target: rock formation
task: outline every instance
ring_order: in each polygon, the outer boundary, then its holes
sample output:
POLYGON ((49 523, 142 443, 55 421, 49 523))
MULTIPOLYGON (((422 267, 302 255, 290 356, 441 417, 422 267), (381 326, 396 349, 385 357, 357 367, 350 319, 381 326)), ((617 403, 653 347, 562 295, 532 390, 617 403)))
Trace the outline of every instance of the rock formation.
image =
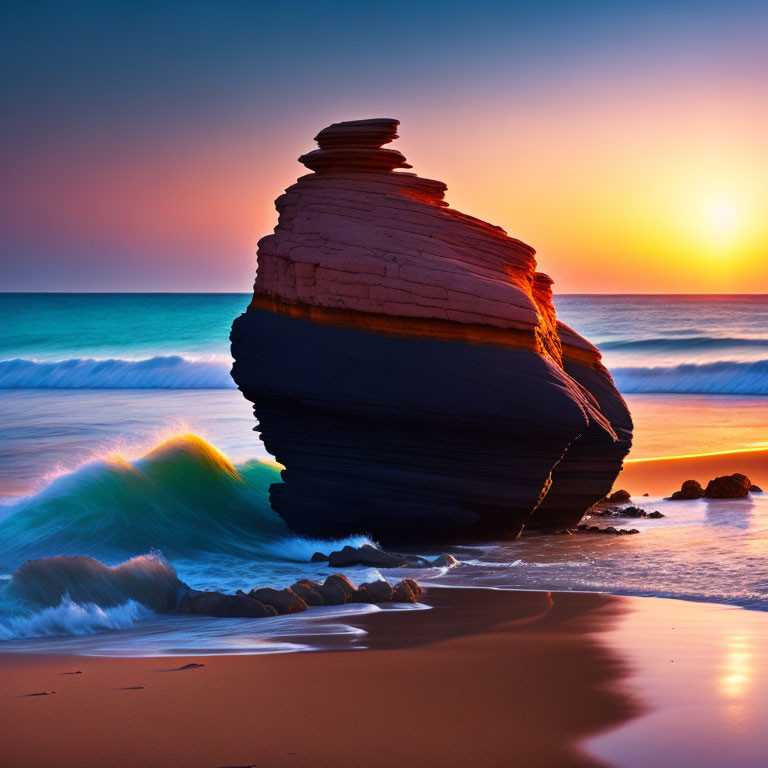
POLYGON ((271 486, 271 504, 296 532, 314 536, 340 536, 363 530, 385 544, 488 537, 516 537, 524 528, 557 529, 575 525, 588 508, 607 495, 631 442, 631 418, 594 346, 557 321, 551 299, 551 279, 536 271, 535 250, 496 227, 447 207, 444 184, 395 170, 409 167, 398 151, 380 148, 397 137, 398 120, 378 119, 336 123, 317 134, 318 149, 299 158, 315 173, 303 176, 275 202, 280 217, 274 233, 260 240, 253 301, 232 328, 233 378, 254 407, 264 445, 285 467, 282 483, 271 486))
POLYGON ((197 591, 184 585, 178 608, 178 613, 224 618, 264 618, 306 611, 311 606, 332 606, 353 603, 380 603, 391 602, 414 603, 423 592, 423 588, 413 579, 404 579, 393 586, 384 580, 364 583, 356 588, 343 574, 334 574, 326 578, 323 584, 306 579, 297 582, 289 588, 279 590, 267 587, 252 590, 247 594, 239 590, 234 596, 213 591, 197 591))
POLYGON ((749 493, 762 492, 758 486, 753 485, 748 477, 738 472, 731 475, 720 476, 710 480, 705 489, 695 480, 686 480, 682 485, 681 490, 673 493, 669 498, 673 500, 691 500, 703 498, 718 499, 748 498, 749 493))
POLYGON ((715 499, 747 498, 752 484, 748 477, 739 473, 735 473, 731 475, 720 476, 710 480, 705 490, 705 497, 715 499))
POLYGON ((341 550, 332 552, 327 556, 318 552, 313 555, 312 562, 328 562, 330 567, 335 568, 354 566, 360 566, 391 569, 398 568, 447 568, 458 564, 458 560, 449 554, 443 553, 431 560, 420 556, 388 552, 367 544, 365 544, 357 548, 347 545, 341 550))
POLYGON ((672 500, 690 500, 702 498, 706 495, 704 490, 698 481, 691 479, 683 482, 680 490, 673 493, 670 498, 672 500))

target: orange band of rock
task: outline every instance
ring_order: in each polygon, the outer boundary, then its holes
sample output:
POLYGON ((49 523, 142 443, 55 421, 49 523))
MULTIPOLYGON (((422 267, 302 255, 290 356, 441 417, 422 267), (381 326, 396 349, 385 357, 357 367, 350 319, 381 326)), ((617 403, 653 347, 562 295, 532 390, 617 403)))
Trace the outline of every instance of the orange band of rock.
MULTIPOLYGON (((326 325, 358 328, 373 333, 401 337, 416 337, 508 348, 522 348, 536 351, 541 354, 549 354, 536 332, 501 328, 477 324, 467 324, 431 318, 412 318, 375 313, 364 313, 351 310, 287 302, 278 298, 255 294, 248 308, 267 310, 297 319, 309 320, 326 325)), ((594 366, 597 361, 592 353, 572 347, 567 347, 568 358, 586 365, 594 366)))

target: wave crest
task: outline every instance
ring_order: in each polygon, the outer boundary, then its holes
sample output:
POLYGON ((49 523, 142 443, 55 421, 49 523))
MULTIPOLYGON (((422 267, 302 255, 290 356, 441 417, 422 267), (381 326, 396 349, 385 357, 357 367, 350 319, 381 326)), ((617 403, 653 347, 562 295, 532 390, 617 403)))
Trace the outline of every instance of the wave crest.
POLYGON ((132 601, 139 603, 156 612, 168 612, 176 607, 182 585, 173 568, 159 555, 146 555, 133 558, 116 566, 108 566, 90 557, 78 556, 59 556, 27 561, 13 575, 10 587, 13 593, 29 603, 51 607, 56 606, 67 600, 81 604, 95 604, 102 608, 110 608, 132 601))
MULTIPOLYGON (((122 559, 138 552, 161 551, 168 557, 194 558, 202 552, 254 559, 265 558, 305 562, 322 546, 316 541, 295 536, 269 505, 269 487, 281 481, 279 465, 253 460, 236 467, 224 454, 195 434, 183 434, 171 438, 133 462, 117 456, 90 463, 55 479, 41 492, 14 505, 10 514, 0 522, 0 539, 3 543, 0 561, 11 570, 26 559, 56 555, 88 555, 102 559, 122 559)), ((325 542, 325 547, 371 543, 367 537, 359 535, 336 542, 325 542)))
POLYGON ((761 348, 768 347, 768 338, 761 337, 749 338, 701 336, 685 336, 674 338, 666 337, 629 340, 612 340, 601 342, 599 346, 601 350, 621 351, 634 351, 638 350, 657 351, 699 351, 744 348, 761 348))
POLYGON ((752 362, 725 361, 699 364, 687 364, 665 367, 625 367, 612 369, 612 373, 617 386, 621 392, 628 394, 650 393, 710 394, 755 395, 768 395, 768 359, 752 362))
POLYGON ((15 505, 11 514, 0 522, 3 555, 9 555, 11 567, 29 557, 76 554, 111 559, 159 549, 165 554, 192 557, 197 552, 215 552, 251 556, 268 542, 289 534, 285 523, 269 508, 269 485, 280 480, 279 470, 273 465, 253 460, 238 469, 222 453, 197 435, 185 434, 171 438, 133 462, 117 455, 90 463, 57 478, 38 494, 15 505))
POLYGON ((231 389, 235 387, 229 373, 230 362, 221 360, 193 360, 177 355, 153 357, 141 360, 76 358, 58 361, 46 362, 18 358, 0 361, 0 389, 43 388, 80 389, 231 389))

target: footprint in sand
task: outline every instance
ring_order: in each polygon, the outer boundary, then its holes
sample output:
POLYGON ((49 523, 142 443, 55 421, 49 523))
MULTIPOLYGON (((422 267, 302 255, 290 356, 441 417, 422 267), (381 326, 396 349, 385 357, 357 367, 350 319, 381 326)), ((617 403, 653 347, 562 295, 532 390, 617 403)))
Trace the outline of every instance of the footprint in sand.
POLYGON ((45 696, 54 694, 57 692, 54 690, 47 690, 49 691, 35 692, 21 695, 16 698, 30 697, 45 696))

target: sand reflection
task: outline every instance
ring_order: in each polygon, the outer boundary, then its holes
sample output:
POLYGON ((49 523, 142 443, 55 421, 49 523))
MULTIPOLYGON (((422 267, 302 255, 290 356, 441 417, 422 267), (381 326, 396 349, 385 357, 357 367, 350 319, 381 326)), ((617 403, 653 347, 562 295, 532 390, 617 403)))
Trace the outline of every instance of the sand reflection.
POLYGON ((762 651, 768 642, 768 613, 717 605, 650 598, 628 598, 633 610, 625 615, 617 627, 602 636, 612 650, 621 654, 634 670, 626 683, 647 709, 647 713, 589 742, 589 751, 610 764, 624 768, 645 768, 649 765, 663 765, 667 768, 695 766, 699 768, 719 767, 744 768, 765 765, 768 739, 764 726, 768 713, 768 661, 762 651))

